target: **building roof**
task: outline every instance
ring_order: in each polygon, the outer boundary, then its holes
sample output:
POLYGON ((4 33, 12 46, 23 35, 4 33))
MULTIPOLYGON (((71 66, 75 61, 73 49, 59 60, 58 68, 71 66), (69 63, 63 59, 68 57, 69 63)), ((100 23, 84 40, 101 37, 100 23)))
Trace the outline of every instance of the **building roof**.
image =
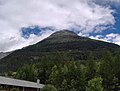
POLYGON ((4 77, 0 76, 0 84, 3 85, 9 85, 22 87, 37 88, 42 88, 44 85, 38 83, 27 81, 15 79, 4 77))

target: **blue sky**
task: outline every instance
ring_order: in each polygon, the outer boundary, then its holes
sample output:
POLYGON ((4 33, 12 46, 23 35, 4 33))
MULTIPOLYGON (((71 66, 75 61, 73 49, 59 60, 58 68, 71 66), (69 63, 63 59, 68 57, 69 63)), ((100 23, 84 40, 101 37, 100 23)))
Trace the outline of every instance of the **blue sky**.
POLYGON ((19 49, 26 46, 34 44, 42 40, 47 37, 51 34, 55 32, 63 29, 67 29, 75 32, 80 36, 85 36, 94 39, 110 42, 120 45, 120 0, 69 0, 0 0, 0 36, 0 52, 12 51, 13 50, 19 49))
POLYGON ((120 6, 119 3, 115 4, 116 3, 112 3, 108 5, 116 12, 112 14, 114 15, 113 16, 115 17, 115 25, 114 23, 113 28, 109 28, 107 29, 103 32, 97 34, 93 34, 92 32, 91 36, 95 36, 93 38, 96 36, 100 35, 103 37, 99 38, 94 38, 96 39, 100 39, 101 40, 110 42, 115 43, 119 45, 120 45, 120 41, 119 43, 120 39, 120 8, 119 10, 120 6), (107 38, 106 38, 109 34, 110 36, 107 38))

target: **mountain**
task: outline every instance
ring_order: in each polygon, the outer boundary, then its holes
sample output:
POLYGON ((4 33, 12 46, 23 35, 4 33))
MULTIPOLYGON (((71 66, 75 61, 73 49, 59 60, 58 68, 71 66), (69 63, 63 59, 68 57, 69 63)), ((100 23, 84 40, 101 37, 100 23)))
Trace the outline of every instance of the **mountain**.
POLYGON ((36 44, 26 47, 22 48, 24 49, 17 50, 13 52, 9 55, 0 60, 0 72, 2 72, 10 70, 14 71, 25 64, 33 63, 38 62, 37 60, 45 56, 50 55, 51 55, 58 52, 60 53, 64 52, 68 54, 70 55, 68 56, 75 58, 73 59, 82 60, 86 60, 86 56, 88 56, 90 52, 93 52, 94 56, 96 59, 100 58, 102 53, 104 50, 108 50, 112 52, 113 53, 117 51, 118 50, 120 50, 120 46, 119 46, 115 44, 110 43, 96 40, 84 37, 79 36, 73 32, 71 31, 66 30, 62 30, 54 33, 47 38, 41 41, 36 44))
POLYGON ((88 38, 79 36, 73 32, 71 31, 65 30, 61 30, 63 31, 59 31, 52 34, 52 35, 38 43, 34 45, 28 47, 23 50, 24 51, 26 50, 30 52, 30 51, 34 52, 33 51, 45 52, 49 52, 64 51, 76 51, 74 50, 83 51, 100 51, 104 49, 106 49, 112 51, 116 50, 116 49, 120 48, 120 46, 118 46, 118 45, 106 42, 95 40, 88 38))

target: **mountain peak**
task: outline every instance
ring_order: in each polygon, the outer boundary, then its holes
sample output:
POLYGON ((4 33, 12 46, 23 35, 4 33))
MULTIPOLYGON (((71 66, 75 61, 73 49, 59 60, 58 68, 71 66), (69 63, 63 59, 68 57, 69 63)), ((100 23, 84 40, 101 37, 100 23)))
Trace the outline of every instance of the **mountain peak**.
POLYGON ((58 31, 52 34, 47 38, 44 40, 50 43, 61 43, 65 42, 78 41, 79 36, 75 33, 71 31, 67 30, 60 30, 62 31, 58 31))
POLYGON ((60 30, 62 31, 58 31, 52 34, 50 37, 59 37, 68 36, 72 36, 77 37, 78 35, 72 31, 66 30, 60 30))

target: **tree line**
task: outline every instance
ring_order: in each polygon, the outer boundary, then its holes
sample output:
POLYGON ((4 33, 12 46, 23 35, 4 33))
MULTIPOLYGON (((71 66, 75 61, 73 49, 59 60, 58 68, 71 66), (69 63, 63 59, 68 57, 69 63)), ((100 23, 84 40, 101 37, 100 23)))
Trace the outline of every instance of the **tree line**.
MULTIPOLYGON (((26 65, 18 69, 16 72, 7 75, 9 76, 11 75, 12 77, 20 79, 32 81, 37 81, 35 80, 40 79, 40 82, 43 84, 50 84, 54 86, 57 90, 58 91, 119 91, 120 89, 120 52, 113 54, 111 52, 107 51, 105 51, 102 56, 101 58, 96 60, 92 54, 92 52, 91 51, 87 57, 87 60, 83 61, 79 60, 75 60, 74 58, 69 57, 66 53, 60 54, 59 53, 54 55, 55 56, 46 56, 44 57, 39 61, 39 59, 35 61, 38 61, 37 63, 33 64, 26 65)), ((49 85, 48 87, 50 87, 49 85)), ((45 91, 44 89, 43 91, 45 91)))

